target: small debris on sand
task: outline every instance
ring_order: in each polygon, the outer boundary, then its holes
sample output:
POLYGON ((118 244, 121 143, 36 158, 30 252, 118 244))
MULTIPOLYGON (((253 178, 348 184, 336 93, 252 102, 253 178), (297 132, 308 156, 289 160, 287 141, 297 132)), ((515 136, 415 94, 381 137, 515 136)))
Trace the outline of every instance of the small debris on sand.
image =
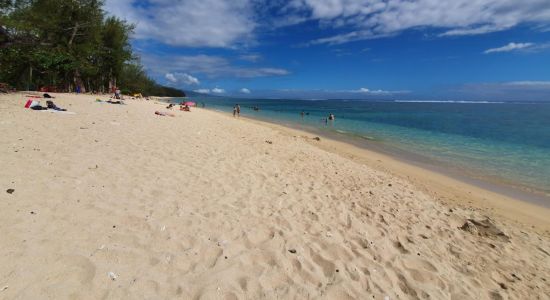
POLYGON ((288 251, 291 253, 295 254, 297 251, 294 249, 289 249, 288 251))
POLYGON ((11 188, 9 189, 8 189, 5 191, 9 194, 11 194, 16 190, 11 188))
POLYGON ((320 141, 321 140, 320 137, 314 137, 313 139, 317 141, 320 141))
POLYGON ((114 281, 118 278, 118 275, 113 272, 109 272, 108 275, 111 280, 114 281))
POLYGON ((463 225, 459 229, 481 236, 500 240, 508 243, 510 239, 507 235, 494 225, 492 221, 488 218, 484 220, 467 219, 463 225))

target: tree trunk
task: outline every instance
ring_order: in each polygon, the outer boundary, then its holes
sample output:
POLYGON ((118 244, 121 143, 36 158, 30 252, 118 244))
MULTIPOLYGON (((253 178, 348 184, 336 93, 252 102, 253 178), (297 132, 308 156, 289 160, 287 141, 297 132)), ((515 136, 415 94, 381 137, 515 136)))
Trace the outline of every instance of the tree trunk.
POLYGON ((73 29, 70 39, 68 43, 68 48, 70 49, 71 47, 78 30, 79 24, 80 23, 76 22, 74 27, 73 28, 73 29))

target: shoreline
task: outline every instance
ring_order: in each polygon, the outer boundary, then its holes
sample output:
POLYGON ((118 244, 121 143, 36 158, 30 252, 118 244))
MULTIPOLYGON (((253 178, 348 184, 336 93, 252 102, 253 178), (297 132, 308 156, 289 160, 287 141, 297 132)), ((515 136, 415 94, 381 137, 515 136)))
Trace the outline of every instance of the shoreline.
MULTIPOLYGON (((460 168, 453 164, 436 160, 431 158, 383 144, 376 141, 368 141, 361 137, 357 137, 336 132, 318 130, 317 129, 305 127, 293 128, 300 130, 321 136, 333 140, 352 145, 365 150, 388 156, 395 160, 440 174, 480 188, 533 204, 541 206, 546 208, 550 208, 550 195, 543 190, 539 190, 510 181, 506 181, 501 178, 487 176, 489 175, 474 176, 474 172, 468 169, 460 168)), ((292 125, 281 125, 292 129, 292 125)))
MULTIPOLYGON (((297 122, 258 117, 251 115, 247 115, 244 117, 254 120, 314 134, 333 140, 338 141, 381 154, 386 155, 407 164, 411 164, 455 179, 508 197, 515 198, 550 209, 550 192, 546 190, 532 186, 526 185, 512 179, 493 176, 486 174, 480 175, 473 169, 458 166, 452 163, 439 160, 401 149, 396 146, 369 139, 360 135, 341 132, 337 130, 324 130, 315 126, 303 125, 297 122)), ((217 108, 213 109, 207 109, 218 112, 224 113, 226 112, 217 108)))
MULTIPOLYGON (((309 143, 323 150, 331 152, 376 169, 413 182, 415 186, 446 204, 454 204, 463 207, 474 207, 488 212, 495 213, 510 220, 538 227, 543 232, 550 235, 550 223, 548 219, 550 208, 547 203, 548 197, 518 189, 512 186, 501 185, 480 179, 468 177, 464 174, 454 173, 449 169, 412 160, 406 154, 401 156, 393 152, 366 146, 356 143, 345 137, 338 139, 337 132, 333 134, 321 131, 309 130, 305 128, 295 128, 283 123, 277 123, 248 116, 240 116, 241 119, 268 127, 293 136, 321 136, 322 142, 308 139, 309 143)), ((230 113, 215 109, 205 109, 231 118, 230 113)))

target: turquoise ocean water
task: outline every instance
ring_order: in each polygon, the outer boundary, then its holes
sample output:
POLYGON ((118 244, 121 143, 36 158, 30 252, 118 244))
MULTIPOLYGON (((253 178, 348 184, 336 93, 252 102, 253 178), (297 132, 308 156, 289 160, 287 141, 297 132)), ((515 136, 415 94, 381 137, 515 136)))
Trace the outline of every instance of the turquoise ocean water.
POLYGON ((233 104, 240 103, 242 115, 301 128, 310 128, 364 140, 366 145, 378 145, 390 150, 413 154, 437 165, 443 165, 471 177, 484 179, 537 192, 550 197, 550 103, 503 102, 431 101, 368 101, 346 100, 318 100, 242 99, 215 97, 194 97, 194 101, 206 103, 206 108, 232 113, 233 104), (323 120, 331 113, 335 114, 336 120, 327 124, 323 120), (253 111, 254 106, 259 107, 260 111, 253 111), (300 111, 307 113, 302 119, 300 111))

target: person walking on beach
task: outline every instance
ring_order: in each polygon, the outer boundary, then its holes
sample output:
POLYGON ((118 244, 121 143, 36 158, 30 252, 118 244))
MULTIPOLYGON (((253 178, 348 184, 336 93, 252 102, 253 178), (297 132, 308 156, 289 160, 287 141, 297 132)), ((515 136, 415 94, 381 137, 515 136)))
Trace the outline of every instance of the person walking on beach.
POLYGON ((233 108, 233 116, 236 117, 237 111, 237 106, 236 104, 233 108))
POLYGON ((236 112, 238 117, 240 117, 240 105, 238 104, 236 104, 236 112))

